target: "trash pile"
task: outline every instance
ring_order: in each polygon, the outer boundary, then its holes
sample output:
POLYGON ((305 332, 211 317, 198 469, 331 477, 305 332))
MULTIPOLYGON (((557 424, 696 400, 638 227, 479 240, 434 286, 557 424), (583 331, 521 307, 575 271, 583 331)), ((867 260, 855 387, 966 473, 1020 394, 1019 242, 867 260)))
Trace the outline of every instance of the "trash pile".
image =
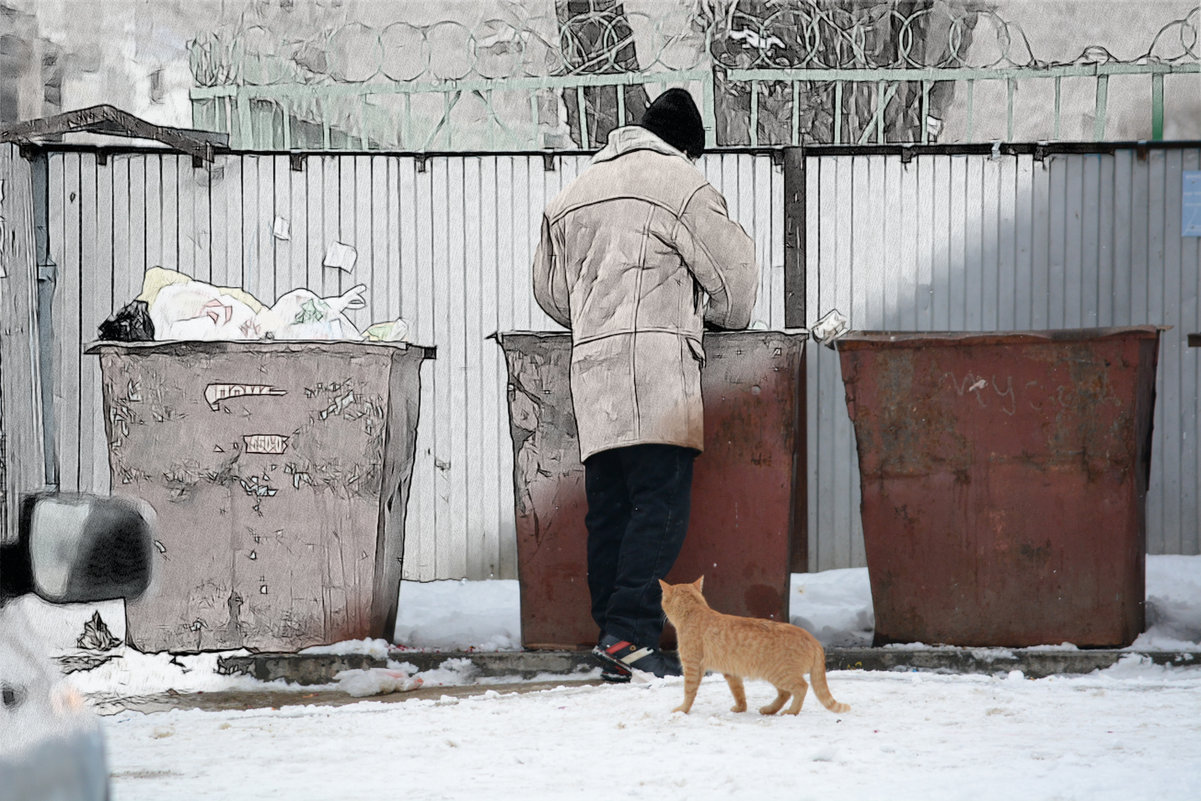
POLYGON ((140 295, 101 323, 98 329, 100 340, 121 342, 187 340, 341 340, 387 342, 405 341, 408 325, 401 319, 376 323, 361 332, 347 316, 346 312, 365 308, 366 285, 358 284, 337 297, 322 298, 308 289, 297 288, 279 297, 273 306, 267 307, 251 294, 239 288, 215 286, 166 268, 154 267, 147 270, 140 295))

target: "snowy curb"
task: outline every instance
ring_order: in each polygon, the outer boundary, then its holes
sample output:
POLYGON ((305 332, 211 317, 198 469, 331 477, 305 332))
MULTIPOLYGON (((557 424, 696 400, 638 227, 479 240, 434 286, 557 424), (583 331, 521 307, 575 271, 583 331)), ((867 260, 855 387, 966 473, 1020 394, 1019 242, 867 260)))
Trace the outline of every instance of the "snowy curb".
POLYGON ((217 670, 224 675, 245 674, 261 681, 283 680, 302 685, 326 684, 333 681, 333 676, 344 670, 388 667, 388 660, 409 663, 419 672, 434 670, 449 660, 468 660, 474 667, 473 675, 480 677, 517 677, 528 680, 547 674, 569 674, 589 671, 597 667, 594 657, 586 651, 447 652, 392 650, 386 658, 365 654, 264 653, 218 657, 217 670))
MULTIPOLYGON (((1187 652, 1161 651, 972 648, 909 646, 901 647, 827 648, 827 665, 829 670, 920 670, 959 673, 991 674, 1019 670, 1028 677, 1037 678, 1060 674, 1082 674, 1112 666, 1124 657, 1139 655, 1158 665, 1184 666, 1201 665, 1201 655, 1187 652)), ((591 671, 597 664, 589 651, 443 652, 393 650, 388 658, 412 664, 419 672, 435 669, 448 660, 468 660, 475 668, 476 678, 509 677, 528 679, 547 674, 570 674, 591 671)), ((328 683, 343 670, 387 667, 388 659, 364 654, 313 654, 263 653, 218 658, 218 672, 228 675, 241 673, 262 681, 284 680, 303 685, 328 683)))
POLYGON ((327 684, 335 681, 335 676, 345 671, 387 668, 387 659, 365 653, 328 654, 297 653, 260 653, 245 655, 218 656, 216 672, 222 675, 243 674, 262 681, 272 681, 281 678, 294 683, 304 685, 327 684))
POLYGON ((1158 665, 1183 666, 1201 666, 1201 654, 1170 651, 1135 651, 1115 649, 1077 650, 1050 648, 1008 649, 996 648, 924 647, 898 647, 846 648, 827 648, 827 666, 829 670, 918 670, 957 673, 996 674, 1019 670, 1028 678, 1040 678, 1064 674, 1084 674, 1111 667, 1124 658, 1134 656, 1145 658, 1158 665))

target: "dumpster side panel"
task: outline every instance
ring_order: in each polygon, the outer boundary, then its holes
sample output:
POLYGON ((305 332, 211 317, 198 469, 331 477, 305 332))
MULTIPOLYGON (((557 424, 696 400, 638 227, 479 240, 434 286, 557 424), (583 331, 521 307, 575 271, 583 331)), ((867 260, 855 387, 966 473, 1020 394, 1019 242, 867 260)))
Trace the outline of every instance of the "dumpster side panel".
POLYGON ((384 449, 383 498, 379 505, 376 535, 375 565, 370 625, 373 631, 384 632, 383 636, 391 641, 395 628, 400 583, 403 572, 403 560, 408 503, 416 454, 416 440, 420 409, 422 353, 416 349, 393 352, 390 361, 388 423, 384 449))
POLYGON ((694 473, 692 516, 687 544, 667 580, 672 583, 692 581, 704 574, 706 598, 715 609, 731 614, 787 620, 793 538, 803 537, 803 513, 796 510, 803 501, 803 464, 800 460, 800 382, 803 371, 803 343, 775 331, 739 333, 706 336, 707 361, 701 378, 704 403, 705 451, 698 457, 694 473))
POLYGON ((388 611, 372 610, 375 584, 392 580, 399 566, 377 569, 383 475, 404 466, 387 461, 389 349, 358 345, 297 344, 269 347, 238 343, 181 343, 143 349, 105 346, 102 362, 113 487, 151 502, 158 514, 158 562, 152 590, 127 607, 129 640, 143 650, 201 650, 246 647, 282 651, 354 638, 391 636, 381 628, 388 611))
POLYGON ((1132 334, 1053 339, 1021 336, 924 340, 917 334, 840 343, 848 411, 855 427, 862 485, 862 510, 875 613, 877 643, 922 641, 962 645, 1020 646, 1071 642, 1083 647, 1128 645, 1143 629, 1144 504, 1154 383, 1155 329, 1136 329, 1132 334))
MULTIPOLYGON (((804 517, 795 513, 795 502, 803 493, 799 468, 800 383, 804 339, 773 332, 741 332, 705 336, 708 361, 701 378, 705 405, 705 451, 696 462, 689 534, 668 581, 690 581, 704 573, 707 598, 715 608, 728 613, 786 620, 790 558, 790 538, 804 517)), ((504 334, 500 338, 508 366, 510 427, 514 450, 514 484, 523 645, 531 648, 592 647, 598 634, 591 617, 586 571, 586 499, 569 384, 571 341, 567 334, 504 334)), ((675 642, 670 626, 664 636, 664 646, 675 642)))
POLYGON ((569 387, 570 341, 566 336, 505 335, 503 341, 509 378, 507 389, 514 456, 513 479, 523 645, 532 648, 585 647, 596 643, 596 629, 590 618, 590 598, 587 586, 584 469, 578 458, 578 443, 569 387))

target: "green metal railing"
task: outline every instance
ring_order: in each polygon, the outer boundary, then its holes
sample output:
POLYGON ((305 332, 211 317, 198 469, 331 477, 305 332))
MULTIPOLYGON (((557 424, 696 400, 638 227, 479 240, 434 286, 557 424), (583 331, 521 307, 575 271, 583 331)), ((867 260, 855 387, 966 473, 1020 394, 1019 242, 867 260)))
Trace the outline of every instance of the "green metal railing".
MULTIPOLYGON (((758 145, 759 84, 783 82, 791 86, 793 109, 790 144, 801 144, 797 111, 799 89, 802 84, 819 82, 832 84, 833 108, 843 108, 844 87, 848 84, 875 84, 874 114, 855 144, 868 143, 873 133, 877 144, 885 143, 884 110, 895 95, 898 87, 906 83, 921 83, 921 120, 927 120, 930 111, 929 96, 934 84, 940 82, 963 82, 967 93, 966 142, 974 141, 976 119, 974 103, 976 82, 1004 82, 1006 89, 1006 140, 1013 140, 1015 99, 1019 80, 1049 80, 1054 82, 1054 101, 1050 139, 1060 139, 1062 115, 1062 81, 1066 78, 1089 78, 1095 81, 1095 96, 1093 141, 1104 140, 1107 118, 1109 77, 1124 75, 1150 75, 1150 109, 1152 140, 1162 140, 1164 127, 1164 78, 1168 75, 1201 75, 1201 64, 1135 64, 1113 63, 1105 64, 985 69, 873 69, 855 70, 761 69, 731 70, 726 74, 730 80, 751 84, 750 127, 752 145, 758 145)), ((832 144, 844 144, 841 128, 842 115, 835 113, 832 144)), ((921 143, 929 144, 929 126, 921 125, 921 143)))

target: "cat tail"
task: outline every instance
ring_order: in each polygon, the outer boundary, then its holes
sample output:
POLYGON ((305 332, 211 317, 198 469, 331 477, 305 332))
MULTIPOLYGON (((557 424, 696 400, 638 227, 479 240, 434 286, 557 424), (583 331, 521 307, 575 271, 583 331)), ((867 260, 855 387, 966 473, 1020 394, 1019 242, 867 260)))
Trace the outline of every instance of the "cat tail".
POLYGON ((824 653, 815 660, 810 673, 810 683, 818 700, 830 711, 836 713, 843 713, 849 711, 851 707, 847 704, 838 702, 834 699, 827 684, 824 660, 824 653))

